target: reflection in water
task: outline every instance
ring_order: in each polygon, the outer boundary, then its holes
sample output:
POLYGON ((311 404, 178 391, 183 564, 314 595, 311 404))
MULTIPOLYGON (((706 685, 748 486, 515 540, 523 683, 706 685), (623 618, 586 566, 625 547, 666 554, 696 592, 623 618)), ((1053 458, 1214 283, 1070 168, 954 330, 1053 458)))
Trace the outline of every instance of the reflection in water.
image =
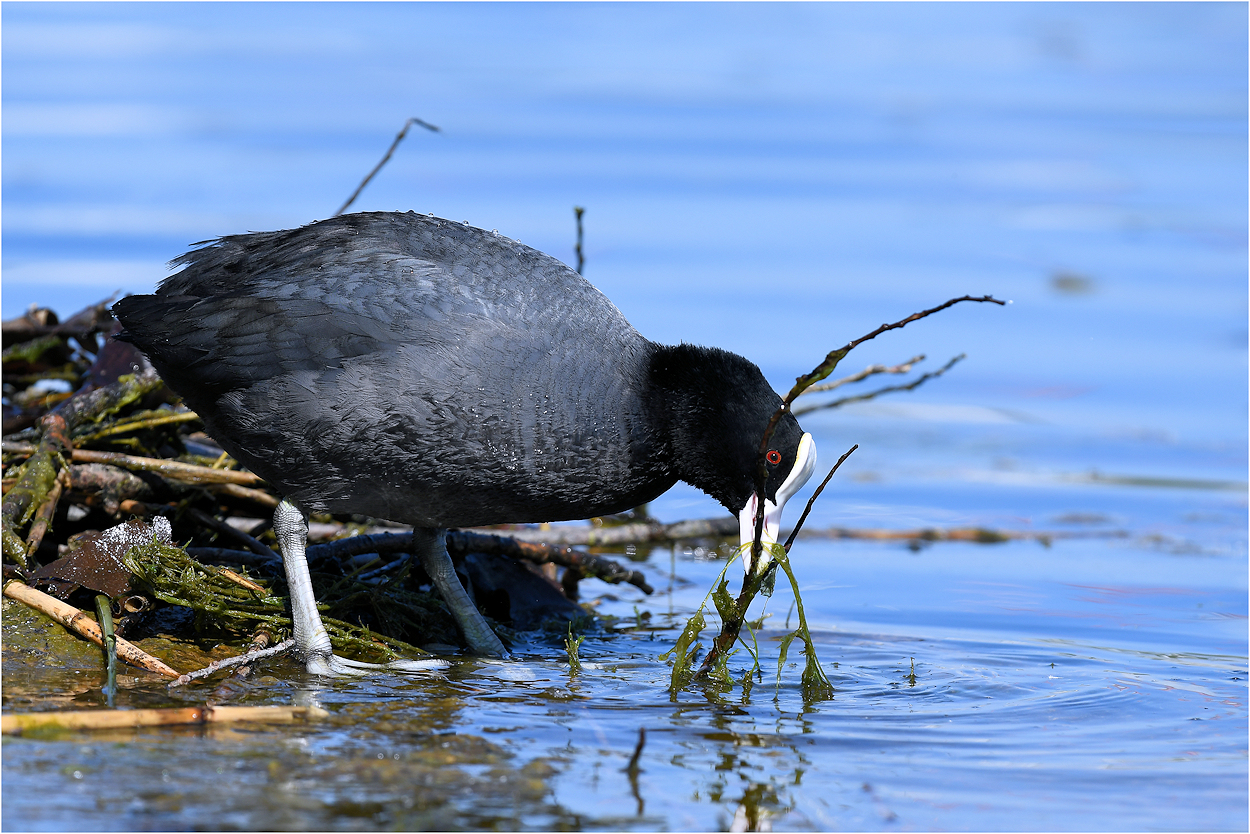
MULTIPOLYGON (((559 636, 535 636, 506 664, 467 661, 420 679, 381 676, 364 680, 318 681, 277 663, 240 700, 320 705, 332 719, 315 726, 138 731, 116 736, 134 789, 116 796, 86 777, 116 765, 116 752, 86 736, 6 740, 3 815, 8 820, 39 820, 51 827, 104 815, 134 828, 156 819, 165 827, 217 826, 251 828, 554 828, 783 830, 882 827, 1013 827, 1013 819, 1050 820, 1039 790, 1094 827, 1127 827, 1168 810, 1142 801, 1141 787, 1158 778, 1199 780, 1206 790, 1234 791, 1244 782, 1245 658, 1232 652, 1150 651, 1067 640, 1007 639, 1001 631, 946 638, 930 623, 923 638, 853 629, 814 631, 823 658, 838 658, 837 700, 805 707, 795 682, 756 686, 749 696, 717 686, 690 688, 672 704, 665 689, 668 669, 654 658, 678 629, 679 619, 655 641, 645 633, 591 634, 583 646, 584 669, 572 678, 559 636), (51 787, 59 791, 55 808, 36 799, 51 787), (1082 799, 1096 788, 1097 807, 1082 799)), ((1055 607, 1086 605, 1079 591, 1056 582, 1057 598, 1038 585, 1044 604, 1030 622, 1040 634, 1055 607)), ((130 680, 118 696, 128 704, 156 705, 167 696, 163 682, 130 680)), ((1099 607, 1183 604, 1192 595, 1117 595, 1097 602, 1099 607)), ((1181 803, 1181 812, 1204 828, 1230 821, 1226 805, 1181 803)), ((761 662, 776 662, 780 626, 760 632, 761 662)), ((837 597, 817 596, 812 616, 829 617, 837 597)), ((847 578, 845 564, 830 558, 828 569, 847 578)), ((5 698, 31 699, 33 692, 5 690, 5 698)), ((1207 631, 1228 619, 1201 619, 1207 631)), ((1034 551, 1010 544, 1016 559, 1034 551)), ((897 582, 887 598, 903 602, 897 582)))
POLYGON ((640 793, 638 779, 640 771, 639 762, 646 743, 646 727, 640 727, 637 744, 625 770, 629 776, 631 791, 637 802, 637 816, 642 817, 645 811, 645 803, 640 793))
MULTIPOLYGON (((748 786, 734 811, 733 818, 727 830, 733 832, 756 832, 772 830, 771 821, 772 814, 770 810, 779 806, 774 788, 770 784, 753 783, 748 786)), ((713 798, 719 801, 719 796, 713 798)))

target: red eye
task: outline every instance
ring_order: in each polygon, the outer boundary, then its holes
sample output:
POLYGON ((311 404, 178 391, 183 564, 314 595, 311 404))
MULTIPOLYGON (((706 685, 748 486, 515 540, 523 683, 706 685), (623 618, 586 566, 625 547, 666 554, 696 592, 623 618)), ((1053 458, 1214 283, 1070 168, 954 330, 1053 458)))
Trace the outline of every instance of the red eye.
POLYGON ((781 454, 775 450, 770 450, 765 457, 769 464, 778 464, 781 460, 781 454))

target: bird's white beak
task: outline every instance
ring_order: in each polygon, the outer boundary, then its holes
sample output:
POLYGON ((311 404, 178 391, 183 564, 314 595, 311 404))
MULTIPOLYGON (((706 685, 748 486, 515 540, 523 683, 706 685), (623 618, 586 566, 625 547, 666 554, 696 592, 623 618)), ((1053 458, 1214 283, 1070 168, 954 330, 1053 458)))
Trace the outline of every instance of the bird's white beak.
MULTIPOLYGON (((761 539, 764 548, 756 571, 762 572, 770 562, 769 546, 777 543, 782 511, 786 503, 809 479, 814 470, 817 457, 815 445, 810 433, 804 433, 800 441, 794 464, 789 475, 777 491, 776 502, 766 499, 764 505, 764 523, 761 539)), ((753 494, 739 514, 741 545, 749 545, 754 542, 755 519, 759 498, 757 492, 753 494)), ((743 551, 744 570, 750 572, 750 548, 743 551)))

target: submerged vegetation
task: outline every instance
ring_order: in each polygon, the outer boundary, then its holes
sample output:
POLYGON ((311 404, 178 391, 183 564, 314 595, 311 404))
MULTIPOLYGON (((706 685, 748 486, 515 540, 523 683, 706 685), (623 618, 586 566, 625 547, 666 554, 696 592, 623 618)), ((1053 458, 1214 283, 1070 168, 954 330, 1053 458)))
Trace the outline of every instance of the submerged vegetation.
MULTIPOLYGON (((801 678, 801 691, 805 704, 832 698, 835 690, 821 667, 805 616, 799 584, 787 556, 816 498, 849 455, 855 451, 857 444, 840 457, 815 491, 784 545, 766 545, 763 540, 764 502, 758 501, 755 519, 754 541, 743 545, 729 561, 682 632, 674 648, 659 657, 671 663, 670 696, 675 699, 677 692, 698 679, 727 687, 733 686, 727 665, 740 636, 751 603, 760 591, 771 597, 776 569, 784 570, 793 590, 799 620, 798 629, 781 637, 777 676, 778 687, 790 646, 795 639, 802 640, 805 662, 801 678), (721 633, 713 640, 699 670, 693 669, 702 645, 696 642, 707 624, 703 612, 710 598, 721 620, 721 633), (725 572, 740 557, 747 569, 742 588, 736 600, 729 592, 725 572), (766 546, 769 559, 763 559, 766 546)), ((965 301, 1005 304, 991 297, 963 296, 883 326, 830 352, 810 373, 800 376, 773 415, 761 439, 756 464, 756 495, 764 495, 767 478, 766 456, 774 431, 795 400, 826 379, 855 347, 875 337, 965 301)), ((918 357, 892 369, 875 365, 859 373, 820 387, 820 391, 830 391, 848 382, 859 381, 877 373, 899 373, 924 357, 918 357)), ((893 391, 911 390, 928 379, 942 374, 962 358, 961 354, 935 373, 923 375, 910 385, 888 387, 870 395, 843 398, 822 407, 831 407, 893 391)), ((748 692, 753 673, 760 671, 753 633, 749 649, 754 662, 742 677, 744 692, 748 692)))

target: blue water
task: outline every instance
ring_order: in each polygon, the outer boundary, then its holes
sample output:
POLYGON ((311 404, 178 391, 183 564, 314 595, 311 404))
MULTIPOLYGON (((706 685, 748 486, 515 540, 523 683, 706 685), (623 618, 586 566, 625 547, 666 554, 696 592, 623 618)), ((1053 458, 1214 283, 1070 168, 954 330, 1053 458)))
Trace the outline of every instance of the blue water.
MULTIPOLYGON (((1247 7, 1243 4, 314 4, 6 4, 0 9, 3 85, 3 317, 39 302, 65 315, 118 291, 147 292, 188 244, 223 234, 291 227, 332 214, 372 167, 410 115, 442 127, 438 135, 415 129, 352 209, 418 209, 498 231, 573 263, 573 205, 586 206, 586 275, 651 339, 718 344, 754 359, 781 391, 832 349, 884 323, 964 293, 991 293, 1011 306, 961 305, 857 348, 842 371, 927 354, 930 369, 963 352, 967 360, 917 391, 805 417, 826 467, 854 442, 860 445, 815 507, 808 528, 990 527, 1007 530, 1119 535, 991 545, 802 540, 793 553, 822 659, 839 695, 805 712, 790 669, 775 700, 767 680, 733 710, 685 692, 671 704, 658 655, 675 632, 590 638, 582 652, 602 667, 570 679, 560 646, 536 640, 511 667, 466 670, 459 717, 443 731, 487 736, 519 761, 552 759, 551 795, 505 819, 520 827, 726 828, 753 785, 773 828, 1238 829, 1247 828, 1247 7), (636 798, 621 771, 642 725, 650 731, 636 798), (576 696, 555 708, 553 686, 576 696)), ((5 743, 5 827, 380 827, 403 817, 351 817, 336 804, 366 781, 314 790, 292 775, 290 816, 281 816, 242 778, 230 818, 212 798, 119 807, 54 769, 41 791, 66 783, 65 811, 22 802, 19 790, 57 743, 5 743)), ((614 587, 601 609, 679 627, 722 566, 697 554, 659 550, 646 557, 656 597, 614 587)), ((349 716, 362 700, 390 698, 399 714, 420 714, 423 683, 367 682, 332 688, 324 702, 349 716)), ((154 736, 144 746, 173 779, 195 784, 205 757, 235 760, 237 738, 189 749, 154 736)), ((373 727, 364 741, 333 731, 268 735, 349 761, 406 744, 373 727)), ((664 521, 723 513, 708 497, 681 485, 652 506, 664 521)), ((779 589, 761 644, 774 663, 789 597, 779 589)), ((486 825, 468 809, 445 825, 486 825)))

